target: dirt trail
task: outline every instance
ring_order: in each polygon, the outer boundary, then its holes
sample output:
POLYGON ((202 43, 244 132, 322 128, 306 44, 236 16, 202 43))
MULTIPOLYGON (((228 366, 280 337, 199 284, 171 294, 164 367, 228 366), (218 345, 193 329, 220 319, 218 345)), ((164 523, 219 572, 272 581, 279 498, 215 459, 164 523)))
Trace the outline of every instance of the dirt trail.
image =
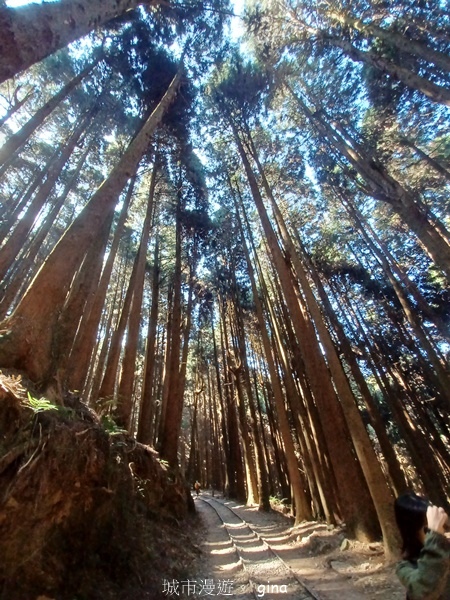
MULTIPOLYGON (((345 540, 345 532, 338 528, 329 529, 323 523, 309 522, 294 528, 292 520, 278 512, 267 514, 258 511, 256 507, 250 507, 216 496, 216 499, 230 507, 268 542, 299 577, 304 579, 309 589, 322 600, 404 600, 405 593, 396 578, 393 565, 385 565, 381 544, 362 544, 345 540)), ((255 594, 251 593, 247 574, 238 558, 225 528, 217 515, 202 499, 211 499, 211 495, 204 491, 195 503, 203 527, 202 542, 203 558, 195 579, 201 584, 186 597, 199 597, 234 598, 238 600, 254 600, 255 596, 272 600, 286 600, 290 597, 289 584, 284 585, 280 578, 273 578, 273 568, 264 560, 256 561, 250 565, 252 576, 257 572, 257 580, 266 582, 255 587, 255 594), (206 591, 204 581, 210 582, 206 591)))

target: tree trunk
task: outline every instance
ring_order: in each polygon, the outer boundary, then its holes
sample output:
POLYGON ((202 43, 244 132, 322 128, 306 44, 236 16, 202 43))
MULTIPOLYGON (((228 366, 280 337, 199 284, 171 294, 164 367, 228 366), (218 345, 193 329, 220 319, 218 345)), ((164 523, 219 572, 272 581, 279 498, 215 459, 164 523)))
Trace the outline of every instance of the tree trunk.
POLYGON ((156 158, 152 171, 146 215, 143 226, 138 254, 138 262, 136 272, 132 302, 129 314, 127 335, 122 366, 122 371, 118 389, 118 396, 116 409, 117 423, 121 426, 130 431, 132 408, 132 395, 135 376, 135 365, 138 347, 143 293, 145 278, 145 270, 147 258, 148 243, 154 211, 156 181, 158 170, 158 162, 156 158))
POLYGON ((265 190, 277 219, 281 232, 286 251, 292 262, 306 302, 307 309, 310 313, 324 350, 335 386, 344 411, 345 416, 355 449, 372 497, 376 509, 383 535, 387 555, 394 556, 398 554, 399 541, 393 509, 393 498, 364 425, 353 394, 339 358, 336 349, 311 288, 303 266, 300 261, 281 213, 275 200, 251 140, 254 153, 254 158, 263 180, 265 190))
POLYGON ((411 280, 406 272, 400 267, 383 242, 367 221, 365 220, 355 204, 348 197, 344 198, 340 193, 339 195, 341 202, 344 206, 369 247, 380 263, 386 273, 392 271, 392 273, 405 289, 414 299, 420 310, 435 326, 438 330, 440 335, 450 342, 450 335, 448 326, 436 313, 423 296, 415 282, 411 280))
POLYGON ((115 396, 116 381, 117 381, 120 358, 122 350, 122 344, 128 321, 135 288, 139 261, 139 251, 135 257, 132 272, 128 282, 128 286, 123 304, 121 308, 119 321, 115 330, 113 333, 109 350, 108 357, 101 385, 99 391, 99 398, 109 401, 113 400, 115 396))
MULTIPOLYGON (((44 121, 50 114, 86 77, 100 61, 100 57, 95 62, 87 67, 69 82, 55 95, 45 104, 33 114, 33 116, 23 125, 21 129, 9 137, 0 149, 0 167, 8 166, 13 160, 16 151, 22 147, 33 133, 42 125, 44 121)), ((2 10, 0 7, 0 16, 2 10)))
POLYGON ((159 240, 157 237, 155 244, 153 267, 153 275, 151 301, 151 306, 148 325, 145 363, 140 412, 138 426, 137 440, 141 443, 146 444, 151 444, 153 438, 154 418, 154 378, 156 358, 156 337, 158 321, 159 305, 160 271, 159 246, 159 240))
POLYGON ((136 177, 132 177, 127 193, 125 198, 109 253, 90 307, 84 315, 69 358, 67 375, 69 388, 77 390, 83 389, 88 370, 88 366, 93 353, 97 334, 114 263, 123 232, 125 222, 135 186, 136 177))
MULTIPOLYGON (((304 485, 300 472, 286 412, 284 402, 283 394, 279 379, 277 374, 261 304, 258 295, 256 288, 254 291, 254 300, 261 334, 272 385, 273 389, 274 397, 286 459, 290 482, 292 486, 295 506, 295 514, 296 524, 305 519, 312 518, 311 509, 306 500, 304 485)), ((247 174, 250 180, 252 175, 249 171, 247 174)), ((248 263, 249 273, 251 265, 248 263)), ((254 277, 251 285, 254 286, 254 277)), ((244 162, 244 156, 241 156, 244 162)))
POLYGON ((321 136, 340 151, 345 158, 350 162, 367 183, 370 189, 367 193, 371 194, 375 199, 388 203, 415 234, 432 260, 446 275, 450 280, 450 235, 443 225, 434 218, 429 216, 419 199, 414 197, 386 172, 384 168, 362 152, 356 151, 354 142, 350 143, 337 132, 340 127, 336 124, 334 130, 317 112, 312 113, 303 101, 298 97, 288 85, 286 86, 309 120, 315 124, 321 136))
MULTIPOLYGON (((33 195, 43 181, 54 160, 56 160, 61 149, 60 146, 46 162, 43 168, 33 173, 33 180, 18 193, 18 197, 12 199, 7 204, 5 201, 5 210, 2 216, 2 222, 0 228, 0 239, 6 239, 25 208, 33 195)), ((2 178, 2 174, 0 169, 0 178, 2 178)))
POLYGON ((19 221, 16 227, 7 241, 0 250, 0 280, 4 278, 7 272, 28 236, 39 213, 48 199, 51 189, 53 188, 62 172, 82 134, 85 131, 89 118, 82 120, 70 136, 67 142, 62 148, 59 157, 50 165, 45 182, 40 187, 28 208, 25 214, 19 221))
POLYGON ((318 275, 303 246, 302 251, 304 258, 308 263, 310 273, 315 283, 322 301, 335 331, 342 351, 345 356, 345 360, 349 365, 355 381, 359 388, 373 427, 377 436, 383 454, 386 460, 387 470, 394 490, 397 496, 405 492, 408 487, 404 474, 401 468, 391 440, 390 440, 378 409, 367 384, 354 355, 349 341, 345 335, 344 331, 333 310, 329 299, 318 275))
POLYGON ((450 73, 450 56, 435 50, 422 41, 418 41, 394 31, 385 29, 372 23, 364 23, 360 20, 349 15, 345 15, 343 19, 339 19, 364 35, 366 38, 371 35, 380 39, 397 48, 401 51, 431 63, 441 69, 450 73))
POLYGON ((16 89, 14 93, 14 99, 15 101, 0 119, 0 128, 9 120, 9 118, 13 115, 34 95, 35 88, 28 92, 24 96, 20 101, 18 98, 18 93, 21 86, 19 85, 16 89))
POLYGON ((160 3, 156 0, 149 1, 135 0, 79 0, 75 3, 70 0, 62 0, 52 3, 32 4, 15 8, 11 8, 4 6, 0 6, 0 83, 24 70, 75 40, 87 34, 112 19, 142 4, 155 6, 160 3))
POLYGON ((211 319, 211 330, 213 345, 213 353, 217 390, 217 395, 220 407, 220 430, 222 438, 222 444, 225 457, 224 481, 223 490, 225 494, 230 493, 230 482, 234 480, 234 475, 232 470, 230 446, 226 420, 226 413, 220 368, 219 365, 219 357, 218 353, 213 319, 211 319))
POLYGON ((371 52, 361 51, 346 40, 342 38, 338 38, 326 35, 323 35, 323 41, 335 47, 341 48, 350 58, 359 62, 363 62, 372 66, 379 70, 388 74, 396 80, 402 81, 408 87, 422 93, 435 102, 450 106, 450 90, 440 86, 418 75, 412 71, 399 65, 389 61, 371 52))
MULTIPOLYGON (((182 331, 182 341, 181 360, 179 372, 179 378, 177 388, 178 402, 181 407, 181 413, 183 408, 186 383, 186 378, 189 350, 189 342, 192 324, 193 305, 194 299, 195 273, 198 259, 198 254, 197 241, 194 239, 192 254, 190 257, 188 293, 187 302, 185 309, 185 322, 182 331)), ((180 428, 181 426, 181 418, 180 420, 180 428)))
POLYGON ((345 513, 344 518, 351 531, 362 538, 372 540, 377 534, 376 520, 370 495, 360 469, 360 465, 356 463, 346 423, 325 364, 311 321, 305 312, 301 313, 299 299, 276 237, 269 220, 256 180, 239 137, 235 130, 235 139, 244 165, 254 201, 257 208, 274 264, 281 282, 285 299, 292 317, 292 323, 299 341, 308 378, 313 388, 317 404, 321 406, 321 416, 329 447, 330 456, 338 483, 338 487, 341 498, 341 508, 345 513), (338 427, 342 433, 337 433, 338 427), (358 489, 358 496, 354 493, 358 489))
POLYGON ((235 405, 233 401, 233 389, 227 357, 228 342, 224 332, 225 309, 223 298, 220 302, 221 314, 220 329, 222 356, 224 387, 225 408, 227 431, 227 435, 229 446, 229 466, 228 464, 229 485, 228 492, 231 497, 243 502, 246 500, 245 480, 239 435, 238 422, 235 405))
POLYGON ((90 295, 94 294, 98 286, 103 264, 103 259, 109 236, 113 215, 105 221, 103 229, 99 234, 96 240, 87 253, 82 265, 74 278, 68 297, 59 317, 57 331, 54 342, 54 358, 51 370, 58 373, 58 381, 62 387, 66 389, 67 375, 67 364, 73 344, 77 334, 83 314, 86 309, 86 305, 90 295))
POLYGON ((168 461, 171 466, 175 468, 178 466, 178 443, 180 432, 183 403, 183 399, 178 392, 179 386, 181 339, 182 291, 181 220, 181 199, 179 196, 176 214, 175 271, 174 275, 172 316, 170 350, 165 377, 168 385, 167 392, 167 401, 160 441, 159 450, 162 458, 168 461))
MULTIPOLYGON (((255 451, 258 466, 259 492, 259 502, 261 510, 270 510, 270 503, 266 469, 263 460, 263 451, 262 446, 257 435, 254 431, 256 427, 256 417, 251 390, 249 387, 248 392, 248 397, 251 414, 251 419, 253 426, 253 435, 255 451)), ((236 198, 234 198, 237 221, 239 228, 242 242, 242 246, 246 261, 249 275, 259 323, 264 323, 264 319, 262 305, 259 299, 258 294, 253 267, 246 241, 242 224, 239 214, 239 207, 236 198)), ((299 507, 298 512, 304 511, 305 518, 309 515, 307 506, 301 490, 298 492, 294 489, 294 496, 299 507)), ((264 325, 264 331, 261 331, 263 342, 266 342, 265 346, 266 356, 269 349, 269 345, 267 345, 267 333, 264 325)), ((292 485, 301 485, 302 483, 294 474, 294 480, 291 479, 292 485)), ((241 352, 245 357, 245 342, 240 342, 241 352)), ((243 331, 243 323, 239 321, 239 331, 243 331)), ((276 377, 275 367, 271 373, 276 377)), ((285 419, 282 419, 282 426, 286 425, 285 419)), ((245 209, 241 202, 241 209, 245 213, 245 209)), ((289 439, 284 443, 289 445, 289 439)), ((298 468, 296 459, 294 464, 298 468)), ((244 364, 247 364, 246 356, 244 364)), ((245 219, 248 225, 248 223, 245 215, 245 219)), ((288 451, 293 450, 290 447, 288 451)), ((231 188, 231 182, 229 184, 231 188)))
POLYGON ((450 181, 450 171, 440 164, 440 162, 419 148, 413 141, 402 136, 399 140, 401 144, 410 148, 422 159, 426 162, 438 173, 446 179, 450 181))
POLYGON ((433 496, 435 502, 438 502, 438 498, 444 502, 442 488, 436 484, 437 476, 441 471, 441 467, 435 460, 434 453, 430 452, 430 448, 423 438, 423 434, 412 421, 407 409, 408 401, 406 391, 396 375, 390 363, 385 359, 383 349, 373 344, 366 334, 359 317, 357 321, 358 331, 363 338, 367 352, 368 363, 373 372, 378 384, 391 411, 395 421, 405 442, 408 451, 412 457, 412 461, 425 485, 428 495, 433 496), (436 473, 434 477, 430 477, 430 473, 436 473))
MULTIPOLYGON (((336 524, 339 511, 336 501, 336 491, 333 477, 323 460, 320 459, 317 438, 317 433, 314 429, 314 424, 306 407, 303 402, 295 385, 294 378, 290 365, 290 357, 287 356, 286 349, 287 344, 283 342, 281 332, 271 302, 266 302, 269 312, 276 345, 285 377, 286 394, 293 414, 298 422, 298 428, 304 433, 306 450, 310 457, 314 483, 317 487, 324 515, 328 523, 336 524)), ((320 453, 326 452, 325 444, 320 444, 320 453)), ((266 289, 264 279, 260 275, 260 284, 266 289)))
POLYGON ((63 304, 73 276, 85 254, 86 250, 96 237, 109 213, 114 210, 115 203, 128 178, 134 174, 144 152, 150 144, 153 134, 175 97, 182 77, 182 68, 180 68, 160 102, 133 140, 116 166, 66 232, 50 255, 12 315, 1 326, 10 333, 0 339, 0 364, 4 367, 14 367, 24 369, 32 380, 39 381, 47 380, 51 375, 51 352, 58 314, 63 304), (43 296, 48 300, 45 304, 38 302, 43 296), (39 347, 40 353, 34 350, 39 347))

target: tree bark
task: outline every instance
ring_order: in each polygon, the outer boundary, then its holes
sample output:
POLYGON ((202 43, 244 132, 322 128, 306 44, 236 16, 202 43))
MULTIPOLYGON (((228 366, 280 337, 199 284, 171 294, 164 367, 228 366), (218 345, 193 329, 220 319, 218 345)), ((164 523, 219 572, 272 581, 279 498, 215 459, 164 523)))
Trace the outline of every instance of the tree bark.
POLYGON ((50 114, 86 77, 101 60, 100 56, 95 62, 89 65, 75 77, 70 81, 55 95, 50 100, 34 113, 32 117, 23 125, 21 129, 9 137, 0 149, 0 167, 4 167, 9 165, 13 161, 16 151, 21 148, 33 133, 42 125, 44 121, 50 114))
POLYGON ((372 23, 365 23, 360 20, 349 15, 345 15, 341 20, 346 24, 350 25, 354 29, 362 33, 366 38, 371 35, 378 38, 399 49, 400 51, 408 53, 416 58, 420 58, 436 66, 441 69, 450 73, 450 57, 441 52, 435 50, 422 41, 418 41, 394 31, 385 29, 372 23))
POLYGON ((130 182, 116 228, 109 254, 102 272, 99 284, 95 292, 91 305, 84 316, 67 364, 69 365, 67 376, 69 389, 83 390, 87 374, 89 363, 93 354, 97 334, 114 263, 123 232, 123 228, 131 201, 135 185, 136 177, 133 177, 130 182))
POLYGON ((137 0, 78 0, 74 3, 70 0, 59 0, 58 2, 28 5, 15 8, 0 6, 0 83, 24 70, 75 40, 85 35, 114 18, 143 4, 150 6, 155 6, 159 4, 158 0, 147 1, 137 0))
POLYGON ((0 119, 0 128, 8 121, 8 119, 12 116, 32 97, 35 91, 35 88, 25 94, 21 100, 18 99, 18 92, 22 86, 19 85, 16 89, 14 93, 14 103, 8 108, 4 114, 0 119))
POLYGON ((155 242, 151 303, 147 334, 147 340, 145 362, 143 383, 140 412, 138 426, 137 440, 141 443, 146 444, 151 444, 153 438, 154 420, 154 379, 156 356, 156 337, 158 321, 159 305, 160 271, 159 246, 159 239, 157 238, 155 242))
POLYGON ((173 468, 178 467, 178 443, 180 432, 182 412, 182 399, 178 393, 179 385, 181 340, 182 326, 181 320, 182 312, 182 261, 181 250, 182 246, 181 235, 181 200, 179 196, 176 213, 175 270, 173 288, 173 301, 171 330, 170 353, 168 357, 167 368, 165 377, 167 381, 167 401, 162 430, 159 442, 159 450, 162 458, 168 461, 173 468))
POLYGON ((26 212, 20 220, 5 244, 0 248, 0 280, 4 278, 6 273, 13 263, 15 258, 19 252, 33 226, 38 215, 48 199, 50 193, 62 172, 82 134, 85 130, 89 121, 89 116, 81 121, 70 136, 67 142, 62 148, 59 156, 50 166, 46 178, 35 195, 26 212))
POLYGON ((155 159, 151 179, 146 214, 142 230, 138 256, 138 261, 135 278, 133 296, 129 314, 127 336, 122 364, 122 370, 118 390, 118 396, 116 409, 117 423, 121 426, 130 431, 132 410, 132 396, 135 377, 135 365, 138 347, 143 293, 145 278, 145 268, 147 259, 148 243, 154 211, 156 181, 158 170, 158 163, 155 159))
POLYGON ((44 381, 51 377, 51 351, 58 314, 63 304, 73 276, 85 254, 86 250, 95 238, 108 214, 114 210, 115 203, 127 180, 134 174, 144 152, 149 147, 153 134, 175 97, 181 80, 183 72, 181 66, 163 97, 148 119, 133 140, 119 162, 66 232, 46 261, 12 315, 1 327, 9 332, 0 341, 0 364, 5 367, 14 367, 24 369, 32 380, 44 381), (43 297, 48 298, 44 305, 37 300, 43 297), (34 350, 39 347, 40 353, 34 350))
POLYGON ((396 80, 400 81, 410 88, 419 91, 435 102, 442 104, 446 106, 450 106, 450 90, 440 86, 406 68, 385 59, 371 52, 359 50, 348 41, 343 38, 338 38, 325 34, 321 36, 324 41, 332 46, 340 48, 351 58, 359 62, 363 62, 372 66, 379 70, 388 74, 396 80))
POLYGON ((430 216, 420 201, 388 174, 384 168, 362 152, 355 149, 355 144, 349 142, 338 133, 338 123, 333 129, 317 112, 313 113, 286 83, 288 89, 307 117, 317 128, 321 136, 339 151, 353 166, 367 183, 370 189, 369 193, 376 199, 389 204, 415 234, 432 260, 446 275, 450 280, 450 234, 442 224, 430 216))
POLYGON ((329 452, 338 483, 338 487, 342 502, 340 503, 342 510, 346 512, 344 516, 348 526, 356 535, 366 539, 374 539, 377 534, 376 519, 374 519, 374 508, 359 465, 355 461, 351 442, 348 438, 348 430, 330 378, 315 334, 308 316, 299 310, 299 300, 270 222, 254 175, 237 132, 235 131, 235 138, 246 172, 254 201, 257 208, 275 266, 281 282, 285 299, 291 313, 296 335, 301 344, 302 353, 309 380, 314 389, 315 400, 321 408, 322 423, 327 431, 327 443, 340 446, 339 450, 330 447, 329 452), (342 431, 342 435, 336 434, 338 426, 342 431), (358 496, 353 492, 358 488, 358 496))

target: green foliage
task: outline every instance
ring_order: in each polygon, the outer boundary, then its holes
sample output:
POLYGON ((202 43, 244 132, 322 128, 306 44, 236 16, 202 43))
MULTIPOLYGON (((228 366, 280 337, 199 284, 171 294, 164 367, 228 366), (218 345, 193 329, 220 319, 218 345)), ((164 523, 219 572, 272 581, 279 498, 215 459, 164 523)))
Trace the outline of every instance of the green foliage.
POLYGON ((213 76, 207 88, 209 95, 217 106, 227 115, 242 122, 243 124, 248 125, 261 109, 263 101, 269 90, 269 82, 268 73, 261 68, 257 63, 244 59, 239 52, 234 51, 226 62, 222 63, 213 76))
POLYGON ((111 415, 106 414, 101 417, 101 423, 106 432, 112 435, 117 435, 126 434, 127 430, 120 427, 116 423, 111 415))
POLYGON ((283 498, 279 496, 270 496, 269 500, 272 507, 277 510, 282 510, 289 506, 288 504, 288 500, 287 498, 283 498))
POLYGON ((40 398, 36 398, 31 395, 30 392, 27 392, 27 399, 22 402, 23 406, 27 408, 31 408, 34 413, 38 413, 46 411, 59 410, 61 407, 52 403, 52 402, 45 398, 44 397, 40 398))

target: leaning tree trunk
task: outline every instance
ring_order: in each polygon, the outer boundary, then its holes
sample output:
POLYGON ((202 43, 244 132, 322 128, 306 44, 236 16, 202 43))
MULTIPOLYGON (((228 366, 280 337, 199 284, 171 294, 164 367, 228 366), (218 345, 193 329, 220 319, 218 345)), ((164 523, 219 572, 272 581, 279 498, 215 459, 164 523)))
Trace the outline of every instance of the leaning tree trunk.
POLYGON ((111 214, 104 224, 103 230, 99 234, 93 245, 89 249, 81 266, 72 283, 67 299, 59 317, 57 332, 54 343, 54 358, 52 370, 58 373, 58 380, 65 386, 67 379, 67 362, 89 297, 97 289, 101 274, 104 254, 106 249, 113 219, 111 214))
POLYGON ((371 52, 359 50, 348 41, 342 38, 338 38, 324 34, 321 38, 324 42, 332 46, 340 48, 353 60, 367 64, 389 75, 395 80, 399 80, 412 90, 417 90, 435 102, 450 106, 450 90, 438 85, 406 68, 392 62, 371 52))
POLYGON ((439 161, 428 154, 418 147, 414 142, 414 141, 403 136, 400 136, 399 142, 401 145, 406 146, 413 150, 417 155, 429 165, 438 173, 448 181, 450 181, 450 171, 443 166, 439 161))
MULTIPOLYGON (((56 160, 61 149, 59 146, 48 159, 42 168, 33 170, 32 181, 27 183, 22 190, 18 191, 15 196, 11 195, 10 199, 4 202, 3 207, 2 221, 0 227, 0 239, 6 239, 12 229, 18 220, 23 211, 36 191, 43 182, 48 171, 54 160, 56 160)), ((3 176, 0 168, 0 180, 3 176)))
POLYGON ((86 378, 89 370, 89 364, 94 351, 97 334, 114 263, 119 245, 122 238, 123 229, 133 194, 136 177, 132 177, 128 190, 124 201, 108 256, 101 275, 100 281, 88 309, 83 317, 68 360, 69 366, 67 376, 68 385, 70 389, 81 390, 85 387, 86 378))
MULTIPOLYGON (((248 397, 253 433, 255 452, 258 468, 259 506, 261 510, 270 510, 270 504, 267 469, 263 460, 263 449, 256 430, 257 427, 253 396, 250 385, 248 370, 245 374, 248 380, 248 397)), ((260 304, 256 306, 259 321, 264 323, 264 319, 262 307, 258 297, 258 292, 252 263, 247 245, 241 220, 239 216, 239 207, 235 197, 234 199, 237 218, 242 242, 242 246, 247 266, 252 288, 253 298, 260 304)), ((305 498, 299 490, 296 504, 302 501, 305 505, 305 498)), ((245 340, 240 340, 241 354, 245 354, 245 340)), ((262 331, 262 338, 267 341, 266 331, 262 331)), ((239 331, 243 331, 243 323, 239 322, 239 331)), ((266 354, 270 346, 265 345, 266 354)), ((245 213, 244 205, 241 205, 243 212, 245 213)), ((275 369, 271 373, 276 376, 275 369)), ((245 364, 247 364, 247 360, 245 356, 245 364)))
POLYGON ((148 147, 155 131, 176 96, 183 72, 181 66, 160 102, 129 145, 119 162, 63 236, 46 261, 23 298, 10 317, 2 323, 2 329, 9 332, 0 339, 0 365, 4 367, 13 367, 25 370, 32 380, 46 382, 52 376, 51 369, 52 346, 59 312, 63 305, 74 274, 82 261, 87 249, 96 237, 109 213, 113 211, 118 198, 127 180, 134 174, 143 154, 148 147), (39 298, 47 298, 46 303, 39 302, 39 298))
MULTIPOLYGON (((333 524, 337 523, 339 511, 336 501, 336 493, 330 471, 319 457, 326 451, 325 445, 317 443, 317 433, 314 429, 314 425, 296 387, 290 363, 292 357, 287 355, 286 349, 290 344, 285 343, 272 304, 269 299, 266 285, 261 272, 261 268, 258 264, 260 284, 264 293, 274 335, 275 347, 278 353, 281 365, 285 375, 284 380, 288 399, 291 410, 298 423, 298 429, 304 433, 305 446, 310 458, 313 484, 317 489, 324 515, 328 523, 333 524)), ((256 257, 254 262, 258 263, 256 257)))
POLYGON ((76 146, 82 134, 86 128, 90 118, 89 116, 80 122, 69 138, 66 144, 64 144, 58 157, 50 166, 46 178, 35 195, 26 212, 22 217, 6 242, 0 250, 0 281, 4 278, 8 270, 11 266, 34 225, 35 221, 43 207, 48 200, 50 192, 55 185, 76 146))
POLYGON ((55 95, 45 104, 38 110, 34 114, 22 127, 19 131, 10 136, 0 149, 0 167, 4 167, 10 164, 13 160, 16 151, 22 147, 33 133, 42 125, 44 121, 50 114, 75 88, 94 68, 100 60, 100 58, 96 61, 87 67, 69 82, 55 95))
POLYGON ((346 336, 342 326, 333 310, 332 305, 321 280, 306 252, 302 245, 301 249, 303 257, 308 266, 312 278, 315 284, 330 321, 334 329, 342 351, 349 366, 356 383, 359 388, 373 427, 377 436, 381 449, 386 461, 386 467, 394 492, 398 495, 405 492, 408 487, 404 474, 402 470, 395 450, 386 430, 386 426, 382 418, 374 398, 365 379, 354 354, 350 342, 346 336))
POLYGON ((393 498, 363 422, 356 401, 334 345, 333 341, 324 321, 321 311, 310 286, 304 267, 298 257, 297 252, 286 226, 284 219, 274 198, 253 144, 250 139, 254 153, 254 158, 262 178, 265 189, 280 228, 286 251, 290 257, 304 297, 307 309, 310 313, 326 356, 331 374, 342 405, 354 446, 366 480, 378 515, 387 554, 394 556, 398 553, 399 542, 393 509, 393 498))
POLYGON ((440 334, 450 343, 450 334, 449 327, 426 300, 414 281, 410 279, 408 274, 396 261, 385 244, 363 216, 355 204, 348 197, 344 198, 343 195, 336 190, 341 202, 348 212, 352 220, 374 255, 379 261, 385 272, 392 272, 392 275, 396 277, 396 281, 405 289, 404 294, 410 294, 414 299, 421 313, 434 324, 440 334))
POLYGON ((418 428, 407 408, 408 398, 403 382, 399 381, 394 372, 394 367, 386 360, 383 349, 366 335, 367 326, 363 327, 363 320, 356 308, 355 312, 347 300, 347 314, 352 314, 359 334, 363 338, 367 363, 373 374, 403 438, 413 463, 426 487, 428 495, 432 495, 436 503, 438 497, 443 498, 444 494, 442 484, 437 482, 442 469, 436 459, 434 452, 430 452, 429 442, 425 438, 423 431, 418 428))
MULTIPOLYGON (((288 471, 293 493, 295 515, 296 523, 300 523, 304 519, 312 518, 311 509, 306 499, 304 487, 304 482, 301 476, 293 442, 288 419, 285 407, 283 393, 274 360, 271 346, 264 317, 261 303, 256 289, 254 289, 253 299, 254 301, 263 345, 270 375, 274 398, 284 449, 288 471)), ((254 286, 254 278, 252 284, 254 286)))
POLYGON ((17 96, 21 86, 19 85, 16 89, 14 93, 14 99, 15 101, 0 119, 0 127, 2 127, 9 119, 12 116, 35 94, 36 88, 33 87, 33 89, 24 95, 24 97, 19 101, 17 96))
POLYGON ((407 190, 386 171, 381 164, 377 163, 360 148, 354 140, 349 140, 341 135, 342 131, 336 122, 333 129, 317 112, 313 113, 286 83, 287 88, 304 113, 313 125, 315 125, 321 137, 340 152, 352 165, 367 183, 372 197, 388 204, 402 219, 415 234, 429 256, 450 280, 450 235, 442 223, 430 216, 419 199, 407 190))
POLYGON ((350 26, 354 29, 363 34, 366 38, 370 35, 378 38, 397 48, 401 51, 409 54, 416 58, 422 59, 436 66, 441 69, 450 73, 450 57, 447 55, 432 48, 422 41, 415 40, 393 30, 387 30, 373 23, 364 23, 360 20, 349 15, 345 15, 342 20, 345 24, 350 26))
POLYGON ((16 8, 9 8, 2 3, 0 7, 0 83, 24 70, 75 40, 85 35, 114 18, 143 4, 152 6, 159 4, 158 0, 145 1, 141 0, 78 0, 74 2, 70 0, 62 0, 52 3, 32 4, 16 8))
POLYGON ((120 317, 112 336, 106 364, 101 385, 98 394, 98 398, 102 400, 112 401, 114 398, 118 375, 120 358, 122 351, 122 346, 129 317, 135 288, 139 262, 139 251, 135 257, 132 270, 124 300, 121 308, 120 317))

